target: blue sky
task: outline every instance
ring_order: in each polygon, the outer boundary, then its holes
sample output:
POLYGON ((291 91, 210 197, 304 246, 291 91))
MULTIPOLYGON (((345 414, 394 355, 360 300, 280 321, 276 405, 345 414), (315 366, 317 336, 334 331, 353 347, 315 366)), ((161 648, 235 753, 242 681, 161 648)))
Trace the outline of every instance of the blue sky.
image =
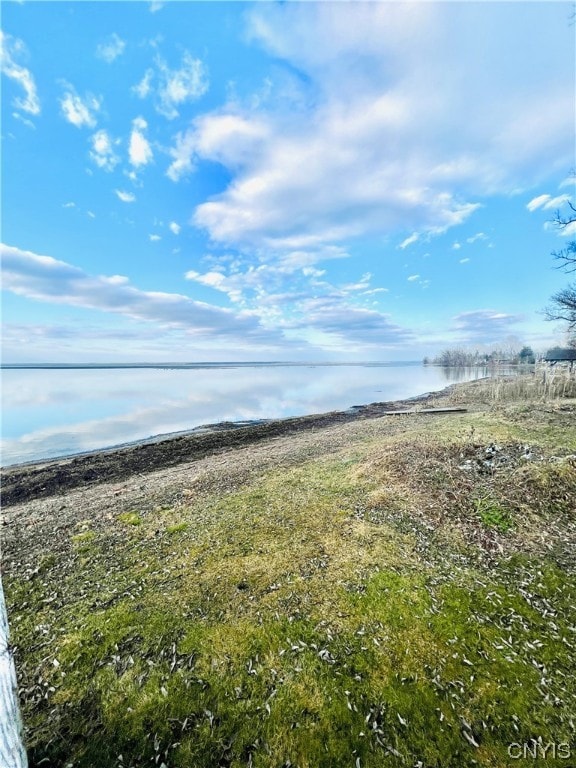
POLYGON ((3 361, 234 360, 415 360, 449 346, 481 348, 521 342, 542 349, 563 339, 562 325, 546 323, 542 313, 550 295, 565 285, 568 277, 555 269, 550 253, 564 244, 549 220, 574 195, 575 137, 575 48, 571 4, 562 2, 256 2, 4 2, 2 19, 3 361))

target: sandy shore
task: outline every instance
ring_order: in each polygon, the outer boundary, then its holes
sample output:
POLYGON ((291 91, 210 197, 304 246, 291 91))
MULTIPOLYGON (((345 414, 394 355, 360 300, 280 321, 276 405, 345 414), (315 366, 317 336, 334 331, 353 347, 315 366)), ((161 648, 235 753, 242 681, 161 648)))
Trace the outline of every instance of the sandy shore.
POLYGON ((239 426, 227 422, 213 425, 187 433, 147 440, 125 446, 53 460, 31 463, 5 468, 2 473, 2 504, 4 508, 27 501, 59 495, 78 487, 87 488, 104 483, 122 482, 136 476, 140 476, 196 462, 202 459, 247 446, 266 445, 278 438, 299 433, 316 432, 330 427, 378 418, 392 411, 415 407, 422 408, 449 395, 453 387, 449 387, 437 393, 428 393, 415 398, 357 406, 347 410, 274 420, 239 426))

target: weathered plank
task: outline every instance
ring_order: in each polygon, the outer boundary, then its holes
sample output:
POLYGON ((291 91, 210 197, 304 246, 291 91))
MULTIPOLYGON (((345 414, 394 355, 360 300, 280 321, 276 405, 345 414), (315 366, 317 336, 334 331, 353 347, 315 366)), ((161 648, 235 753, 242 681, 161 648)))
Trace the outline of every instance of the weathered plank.
POLYGON ((443 408, 435 408, 413 409, 406 409, 387 411, 381 415, 395 415, 418 414, 432 414, 455 413, 460 413, 467 412, 468 408, 458 407, 447 407, 443 408))
POLYGON ((17 695, 17 686, 15 669, 9 642, 9 628, 3 590, 0 579, 0 768, 27 768, 28 764, 22 736, 22 726, 17 695))

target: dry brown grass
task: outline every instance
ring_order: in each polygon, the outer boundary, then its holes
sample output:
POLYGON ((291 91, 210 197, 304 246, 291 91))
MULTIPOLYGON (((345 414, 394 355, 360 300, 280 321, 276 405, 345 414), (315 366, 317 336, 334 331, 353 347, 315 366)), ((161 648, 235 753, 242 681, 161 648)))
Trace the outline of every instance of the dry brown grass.
POLYGON ((473 381, 458 385, 450 397, 450 402, 456 405, 474 403, 493 404, 538 402, 543 403, 560 403, 576 399, 576 370, 572 371, 566 368, 538 368, 535 372, 512 376, 499 376, 473 381))
POLYGON ((462 542, 489 553, 517 550, 531 550, 543 542, 542 530, 547 527, 561 541, 565 533, 571 541, 576 531, 576 457, 567 447, 553 455, 544 448, 508 440, 503 442, 485 441, 472 429, 455 440, 428 433, 412 435, 411 439, 393 440, 382 446, 356 468, 357 478, 373 483, 373 491, 366 497, 371 519, 379 518, 384 521, 401 515, 406 519, 422 521, 427 527, 448 537, 453 543, 462 542))

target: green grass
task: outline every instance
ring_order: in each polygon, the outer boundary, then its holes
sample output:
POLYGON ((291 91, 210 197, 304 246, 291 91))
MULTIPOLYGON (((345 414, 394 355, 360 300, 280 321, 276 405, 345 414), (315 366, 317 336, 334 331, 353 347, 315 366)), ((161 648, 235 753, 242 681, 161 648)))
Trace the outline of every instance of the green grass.
POLYGON ((494 528, 502 533, 506 533, 511 529, 513 524, 509 511, 501 506, 493 499, 488 496, 481 496, 473 500, 478 516, 483 524, 490 528, 494 528))
MULTIPOLYGON (((232 492, 205 494, 178 508, 118 515, 115 523, 72 535, 69 569, 46 548, 41 571, 33 577, 9 573, 6 584, 31 764, 80 768, 161 765, 186 768, 282 768, 381 768, 421 764, 429 768, 514 765, 506 748, 533 738, 574 744, 576 611, 574 562, 561 557, 552 533, 555 524, 574 535, 576 470, 568 455, 576 443, 576 426, 562 422, 566 441, 554 443, 549 423, 533 415, 529 423, 488 412, 404 420, 404 429, 359 441, 340 453, 261 475, 258 481, 232 492), (486 474, 476 459, 489 443, 499 443, 511 458, 486 474), (523 461, 513 447, 528 433, 536 460, 523 461), (543 530, 549 534, 547 548, 533 546, 543 530)), ((567 765, 566 760, 548 758, 546 765, 567 765)))
POLYGON ((188 529, 189 525, 187 522, 182 522, 171 525, 166 526, 166 532, 169 534, 174 534, 182 532, 188 529))
POLYGON ((127 525, 136 526, 140 525, 141 520, 139 512, 135 511, 130 511, 118 515, 118 519, 127 525))

